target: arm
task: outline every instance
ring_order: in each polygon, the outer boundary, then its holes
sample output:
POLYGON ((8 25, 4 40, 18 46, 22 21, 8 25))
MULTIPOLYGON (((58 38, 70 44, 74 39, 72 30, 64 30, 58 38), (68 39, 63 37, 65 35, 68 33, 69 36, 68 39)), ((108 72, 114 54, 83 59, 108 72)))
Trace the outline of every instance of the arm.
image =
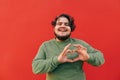
POLYGON ((32 69, 35 74, 40 73, 45 73, 53 71, 58 65, 59 63, 57 58, 59 58, 57 56, 53 57, 49 58, 51 59, 46 59, 45 51, 46 49, 45 45, 43 44, 40 48, 37 54, 33 60, 32 65, 32 69))
POLYGON ((105 61, 103 55, 104 54, 100 51, 95 49, 94 50, 91 46, 90 49, 88 52, 89 56, 90 56, 88 60, 87 61, 88 63, 95 66, 99 66, 103 64, 105 61))
POLYGON ((97 66, 98 66, 102 65, 105 61, 104 62, 104 57, 102 53, 103 52, 99 52, 101 51, 95 49, 85 42, 83 40, 81 44, 76 44, 73 46, 77 47, 77 51, 79 55, 79 57, 73 60, 76 61, 81 60, 87 62, 92 65, 97 66))
POLYGON ((89 56, 89 59, 85 62, 87 62, 92 65, 95 66, 99 66, 103 64, 104 64, 105 60, 104 59, 103 53, 101 51, 94 48, 88 44, 89 43, 84 42, 85 44, 86 49, 87 47, 87 52, 89 56))

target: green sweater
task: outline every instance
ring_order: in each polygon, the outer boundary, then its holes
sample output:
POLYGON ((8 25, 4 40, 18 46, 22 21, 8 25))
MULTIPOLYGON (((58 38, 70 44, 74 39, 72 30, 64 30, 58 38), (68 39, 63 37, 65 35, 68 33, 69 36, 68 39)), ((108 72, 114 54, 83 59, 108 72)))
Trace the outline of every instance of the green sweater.
MULTIPOLYGON (((92 65, 97 66, 102 65, 104 63, 104 59, 103 54, 99 51, 90 46, 90 45, 82 40, 74 39, 75 38, 71 38, 63 42, 59 42, 54 39, 44 42, 39 49, 37 54, 33 60, 32 65, 32 69, 35 74, 46 73, 47 73, 46 78, 46 80, 86 80, 85 77, 85 76, 82 66, 83 68, 83 61, 79 61, 71 63, 67 62, 66 63, 62 63, 58 62, 58 58, 57 60, 58 55, 62 52, 65 46, 70 43, 73 44, 80 44, 87 48, 87 51, 90 56, 89 60, 87 62, 92 65)), ((67 54, 68 58, 73 59, 78 56, 76 52, 75 54, 67 54)), ((71 47, 72 50, 75 47, 71 47)))

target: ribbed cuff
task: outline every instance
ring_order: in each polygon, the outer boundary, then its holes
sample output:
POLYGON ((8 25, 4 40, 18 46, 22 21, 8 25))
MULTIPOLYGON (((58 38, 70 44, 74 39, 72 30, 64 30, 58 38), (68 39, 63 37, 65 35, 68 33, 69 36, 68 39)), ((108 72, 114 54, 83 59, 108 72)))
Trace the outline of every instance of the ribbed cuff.
POLYGON ((54 66, 55 65, 59 65, 60 63, 58 60, 58 56, 55 56, 53 59, 54 66))
POLYGON ((91 54, 88 55, 90 56, 89 59, 87 61, 88 63, 92 63, 93 61, 93 55, 91 54))

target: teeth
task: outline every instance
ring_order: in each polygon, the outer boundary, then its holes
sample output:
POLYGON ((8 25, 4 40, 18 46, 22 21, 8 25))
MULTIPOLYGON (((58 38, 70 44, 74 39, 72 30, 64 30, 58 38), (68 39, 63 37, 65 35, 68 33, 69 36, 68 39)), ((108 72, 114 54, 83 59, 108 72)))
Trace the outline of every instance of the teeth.
POLYGON ((60 28, 57 30, 64 32, 66 32, 68 30, 64 28, 60 28))
POLYGON ((68 30, 64 29, 59 29, 59 31, 66 32, 68 30))

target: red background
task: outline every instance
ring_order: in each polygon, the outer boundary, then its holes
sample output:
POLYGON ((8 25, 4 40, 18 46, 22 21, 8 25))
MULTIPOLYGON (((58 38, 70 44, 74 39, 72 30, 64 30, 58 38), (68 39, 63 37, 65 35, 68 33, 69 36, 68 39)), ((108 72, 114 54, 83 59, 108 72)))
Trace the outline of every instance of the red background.
POLYGON ((42 42, 50 39, 54 37, 53 32, 53 28, 52 28, 50 23, 53 18, 57 15, 61 13, 67 13, 71 15, 75 18, 75 22, 77 26, 76 30, 72 33, 72 37, 74 37, 85 40, 86 41, 94 47, 95 47, 99 49, 104 53, 105 59, 106 60, 104 65, 100 67, 94 67, 86 63, 84 66, 85 72, 86 72, 87 80, 120 80, 120 41, 120 1, 118 0, 0 0, 0 80, 45 80, 45 74, 36 75, 32 73, 31 65, 32 61, 32 60, 36 54, 39 47, 42 42))

